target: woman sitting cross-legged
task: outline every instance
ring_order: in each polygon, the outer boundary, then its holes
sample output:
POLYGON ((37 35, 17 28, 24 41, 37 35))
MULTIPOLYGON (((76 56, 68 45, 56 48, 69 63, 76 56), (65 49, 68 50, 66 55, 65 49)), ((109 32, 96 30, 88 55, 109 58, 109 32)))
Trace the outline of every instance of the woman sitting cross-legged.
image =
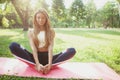
POLYGON ((65 52, 60 52, 59 54, 53 55, 53 49, 55 33, 53 29, 51 28, 50 23, 49 17, 47 13, 44 9, 40 9, 39 11, 35 13, 33 22, 34 24, 33 30, 29 30, 28 33, 29 42, 32 50, 32 52, 30 52, 25 49, 19 44, 15 42, 12 42, 9 47, 11 51, 13 54, 14 55, 21 58, 31 62, 35 64, 37 71, 41 71, 43 74, 47 74, 50 70, 52 66, 52 64, 53 64, 65 61, 71 58, 75 55, 76 52, 74 48, 69 48, 64 51, 65 52))

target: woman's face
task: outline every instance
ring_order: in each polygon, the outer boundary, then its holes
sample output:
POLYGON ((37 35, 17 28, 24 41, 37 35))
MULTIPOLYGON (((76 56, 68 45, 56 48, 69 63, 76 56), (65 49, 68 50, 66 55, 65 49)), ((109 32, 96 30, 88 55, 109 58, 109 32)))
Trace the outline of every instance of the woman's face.
POLYGON ((37 23, 41 26, 44 26, 46 22, 46 18, 44 14, 43 13, 39 13, 36 15, 36 19, 37 23))

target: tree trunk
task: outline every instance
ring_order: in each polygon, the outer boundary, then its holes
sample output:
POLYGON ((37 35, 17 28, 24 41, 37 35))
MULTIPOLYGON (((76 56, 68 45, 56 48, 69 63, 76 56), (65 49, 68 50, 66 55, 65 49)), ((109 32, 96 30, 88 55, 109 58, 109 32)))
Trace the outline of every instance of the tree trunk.
POLYGON ((25 15, 23 19, 23 25, 24 23, 23 31, 27 31, 29 27, 28 20, 28 8, 27 6, 25 13, 25 15))
POLYGON ((23 24, 23 31, 27 31, 29 27, 28 20, 28 8, 27 6, 26 11, 22 10, 17 6, 18 4, 17 5, 16 0, 11 0, 12 3, 15 8, 15 9, 17 12, 23 24))
POLYGON ((0 29, 2 27, 2 23, 3 15, 0 15, 0 29))
POLYGON ((120 1, 118 5, 119 17, 119 27, 120 25, 120 1))

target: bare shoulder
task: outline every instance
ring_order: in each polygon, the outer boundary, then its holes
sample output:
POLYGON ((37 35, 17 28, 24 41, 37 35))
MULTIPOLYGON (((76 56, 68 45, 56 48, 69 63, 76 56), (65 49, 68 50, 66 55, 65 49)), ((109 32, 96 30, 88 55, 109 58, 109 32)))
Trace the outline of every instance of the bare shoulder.
POLYGON ((51 29, 52 36, 53 34, 55 37, 55 33, 54 29, 51 29))
POLYGON ((51 29, 51 34, 53 39, 55 37, 55 33, 54 29, 51 29))
POLYGON ((28 35, 28 37, 32 37, 33 33, 33 29, 29 29, 27 33, 28 35))

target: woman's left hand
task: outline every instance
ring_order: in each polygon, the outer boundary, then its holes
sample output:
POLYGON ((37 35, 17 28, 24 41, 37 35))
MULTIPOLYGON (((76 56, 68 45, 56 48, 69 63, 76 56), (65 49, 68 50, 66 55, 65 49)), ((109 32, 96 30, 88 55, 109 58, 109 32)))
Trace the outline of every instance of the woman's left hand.
POLYGON ((46 74, 50 71, 51 67, 51 64, 48 64, 44 66, 44 70, 43 73, 46 74))

